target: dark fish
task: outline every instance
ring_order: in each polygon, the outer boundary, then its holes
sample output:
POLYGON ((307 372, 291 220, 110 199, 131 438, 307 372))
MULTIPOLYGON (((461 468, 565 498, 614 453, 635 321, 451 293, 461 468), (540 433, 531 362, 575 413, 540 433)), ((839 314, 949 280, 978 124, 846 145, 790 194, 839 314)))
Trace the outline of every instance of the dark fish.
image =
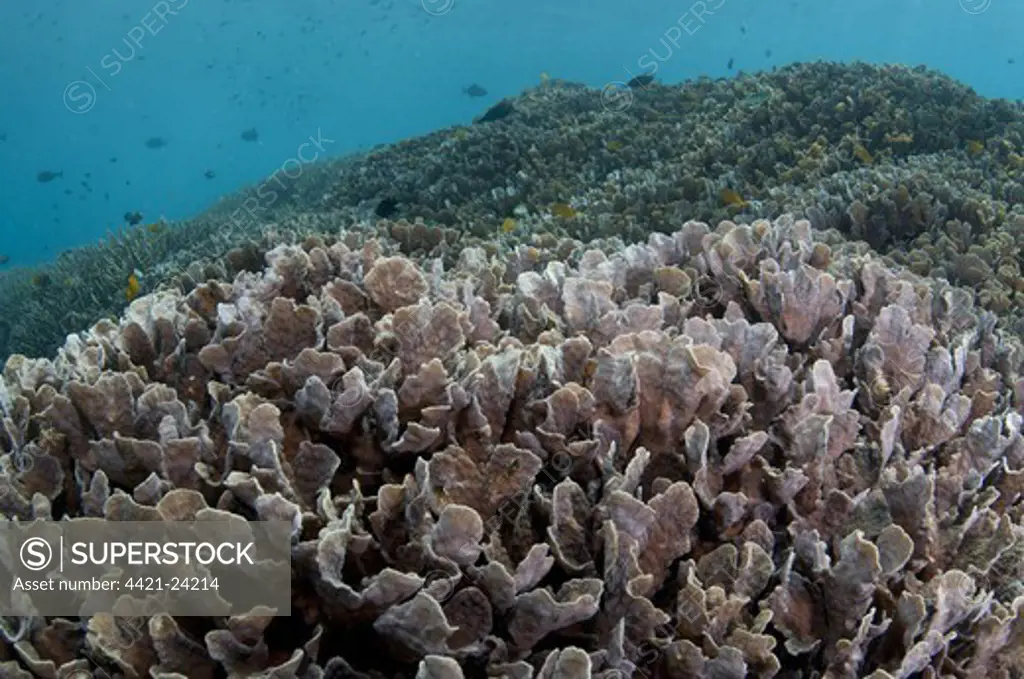
POLYGON ((7 134, 5 133, 0 133, 0 142, 5 142, 7 139, 7 134))
POLYGON ((212 170, 209 170, 205 171, 203 176, 207 179, 212 179, 216 176, 214 171, 212 170))
POLYGON ((387 219, 394 215, 397 211, 397 201, 391 198, 385 198, 379 202, 375 209, 375 213, 379 218, 387 219))
POLYGON ((54 172, 54 171, 45 170, 37 173, 37 181, 41 183, 47 183, 54 180, 54 179, 63 177, 63 170, 54 172))
POLYGON ((479 123, 494 122, 505 118, 515 111, 514 107, 511 101, 504 99, 486 111, 483 115, 478 118, 475 122, 479 123))
POLYGON ((132 211, 130 212, 126 212, 123 216, 124 220, 131 226, 134 226, 138 224, 143 220, 143 214, 137 211, 132 211))
MULTIPOLYGON (((1011 65, 1015 64, 1016 63, 1015 59, 1011 57, 1007 59, 1007 63, 1011 65)), ((0 138, 0 141, 4 140, 2 139, 4 138, 0 138)))
POLYGON ((0 256, 0 267, 9 263, 10 259, 9 255, 3 254, 1 255, 0 256))
POLYGON ((471 97, 482 97, 488 94, 487 90, 478 84, 474 83, 462 89, 464 93, 471 97))
POLYGON ((740 30, 743 35, 746 35, 747 31, 747 29, 745 25, 741 25, 740 30))
POLYGON ((116 163, 118 159, 116 158, 118 157, 111 157, 109 160, 110 163, 116 163))
POLYGON ((159 149, 167 145, 167 142, 161 137, 151 137, 145 142, 145 146, 150 149, 159 149))
POLYGON ((248 142, 254 142, 258 141, 258 131, 254 128, 250 128, 245 130, 241 133, 241 139, 248 142))
POLYGON ((73 193, 71 189, 66 189, 62 192, 66 195, 72 195, 72 193, 73 193))
POLYGON ((732 70, 734 66, 734 58, 730 57, 727 64, 727 68, 728 70, 732 70))
POLYGON ((766 49, 765 52, 765 56, 769 58, 771 58, 773 53, 771 49, 766 49))
POLYGON ((642 74, 644 75, 636 76, 627 82, 627 88, 644 88, 651 84, 654 80, 654 74, 642 74))

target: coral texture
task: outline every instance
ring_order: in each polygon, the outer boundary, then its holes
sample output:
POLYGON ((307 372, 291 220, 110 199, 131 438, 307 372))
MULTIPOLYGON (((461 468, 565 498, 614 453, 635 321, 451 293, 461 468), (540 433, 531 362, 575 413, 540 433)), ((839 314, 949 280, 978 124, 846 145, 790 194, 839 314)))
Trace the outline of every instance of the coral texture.
MULTIPOLYGON (((513 111, 501 120, 452 128, 322 164, 305 166, 293 180, 275 175, 269 187, 249 186, 196 218, 154 230, 143 224, 89 247, 69 251, 40 271, 16 270, 0 273, 0 359, 12 353, 51 356, 66 337, 105 315, 118 316, 125 305, 125 280, 137 268, 144 293, 175 276, 187 291, 198 282, 260 269, 258 246, 279 243, 279 234, 333 234, 339 226, 372 221, 382 200, 394 204, 395 218, 425 221, 394 236, 406 243, 430 244, 455 258, 466 247, 498 248, 548 239, 620 236, 628 242, 644 242, 650 232, 675 233, 690 218, 704 221, 774 219, 786 212, 808 218, 818 230, 835 229, 833 239, 857 239, 919 273, 940 276, 973 289, 979 306, 1014 319, 1024 331, 1024 265, 1017 245, 1024 234, 1024 111, 1020 104, 984 98, 949 77, 921 68, 814 62, 720 80, 701 79, 672 85, 655 83, 634 91, 628 107, 610 107, 599 89, 553 79, 510 99, 513 111)), ((381 270, 376 275, 382 283, 401 271, 381 270)))
POLYGON ((786 217, 750 225, 689 223, 636 244, 561 240, 549 248, 519 245, 505 258, 467 247, 449 267, 443 257, 406 257, 402 240, 356 232, 271 249, 262 269, 178 291, 165 290, 136 299, 123 316, 70 337, 53 360, 12 356, 3 370, 0 511, 8 518, 176 519, 211 511, 295 521, 293 617, 281 620, 258 610, 224 619, 29 618, 0 625, 0 674, 12 677, 66 677, 94 669, 129 677, 704 677, 1012 677, 1024 674, 1024 379, 1024 348, 961 288, 888 267, 874 256, 839 256, 814 236, 809 222, 786 217))

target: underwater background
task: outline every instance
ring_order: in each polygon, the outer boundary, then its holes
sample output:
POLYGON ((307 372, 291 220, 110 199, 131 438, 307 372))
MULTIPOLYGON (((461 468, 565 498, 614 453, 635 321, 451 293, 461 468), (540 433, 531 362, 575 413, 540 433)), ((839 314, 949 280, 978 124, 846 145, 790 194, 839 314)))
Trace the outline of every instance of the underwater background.
POLYGON ((927 65, 967 84, 984 96, 1017 99, 1024 93, 1024 49, 1019 40, 1024 4, 1002 0, 867 0, 859 2, 792 0, 712 0, 702 3, 650 0, 640 3, 582 1, 386 0, 288 3, 245 0, 81 3, 65 1, 0 4, 0 81, 5 89, 0 117, 0 254, 11 268, 52 260, 66 248, 92 243, 125 223, 124 215, 139 212, 146 222, 195 216, 222 196, 272 173, 312 134, 332 140, 317 157, 334 157, 472 120, 497 101, 538 83, 540 73, 596 87, 654 71, 661 82, 672 83, 701 76, 716 78, 817 59, 927 65), (471 98, 463 90, 478 83, 487 94, 471 98), (44 183, 39 176, 47 172, 59 175, 44 183))
POLYGON ((1024 95, 1021 0, 747 0, 503 2, 496 0, 147 0, 0 6, 0 529, 0 679, 748 679, 1024 678, 1024 95), (124 571, 62 572, 53 588, 53 534, 29 550, 21 526, 61 532, 125 520, 155 527, 216 521, 244 529, 278 521, 281 552, 234 564, 151 567, 148 543, 144 586, 124 571), (192 581, 196 599, 179 594, 170 577, 192 581))

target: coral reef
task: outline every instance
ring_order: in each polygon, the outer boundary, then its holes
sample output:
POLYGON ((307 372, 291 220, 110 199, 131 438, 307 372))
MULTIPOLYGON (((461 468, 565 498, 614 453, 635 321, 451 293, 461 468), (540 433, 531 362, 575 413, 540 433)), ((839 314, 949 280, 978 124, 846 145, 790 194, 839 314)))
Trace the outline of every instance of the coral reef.
POLYGON ((442 228, 398 222, 272 247, 259 268, 181 290, 170 287, 136 298, 121 316, 70 336, 52 360, 13 355, 3 369, 0 510, 11 518, 101 517, 166 519, 206 506, 252 518, 294 518, 293 615, 289 620, 252 613, 199 621, 156 615, 130 627, 122 618, 31 618, 0 624, 0 672, 10 677, 69 676, 100 669, 128 677, 748 677, 1021 676, 1024 671, 1024 346, 964 288, 891 267, 871 253, 828 246, 805 221, 786 216, 747 224, 688 222, 633 243, 550 237, 548 243, 448 248, 442 228))
POLYGON ((642 243, 650 232, 674 233, 688 219, 749 221, 791 213, 872 247, 920 273, 931 272, 975 289, 976 302, 1024 329, 1024 266, 1014 245, 1024 227, 1020 178, 1024 167, 1024 112, 1018 104, 986 99, 947 77, 920 68, 814 63, 716 81, 704 79, 672 86, 651 84, 610 105, 597 90, 553 79, 510 100, 511 112, 500 120, 450 129, 320 165, 304 167, 297 179, 278 182, 269 200, 255 186, 225 200, 205 214, 155 235, 140 227, 99 246, 70 253, 42 272, 14 271, 0 276, 0 357, 16 352, 50 356, 69 334, 104 316, 117 316, 125 305, 124 282, 135 267, 147 274, 142 283, 144 293, 171 277, 193 283, 229 276, 253 265, 244 249, 225 263, 224 254, 294 232, 296 239, 376 219, 376 209, 386 201, 395 220, 420 219, 454 250, 472 246, 509 248, 549 236, 589 240, 613 235, 642 243))

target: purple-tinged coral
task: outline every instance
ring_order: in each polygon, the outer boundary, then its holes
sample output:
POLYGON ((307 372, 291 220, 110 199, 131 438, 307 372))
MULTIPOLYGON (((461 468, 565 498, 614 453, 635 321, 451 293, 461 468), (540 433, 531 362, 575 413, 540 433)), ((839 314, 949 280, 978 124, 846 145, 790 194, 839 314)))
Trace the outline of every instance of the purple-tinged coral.
POLYGON ((872 258, 835 256, 804 223, 786 218, 747 226, 688 223, 678 232, 626 247, 565 241, 502 261, 482 249, 462 251, 453 268, 403 255, 396 242, 344 233, 339 242, 280 247, 268 253, 266 270, 137 299, 119 324, 107 320, 69 339, 55 361, 11 357, 0 381, 0 509, 9 518, 167 520, 210 515, 285 519, 294 525, 294 617, 278 622, 265 611, 197 623, 155 615, 129 639, 112 616, 93 616, 84 627, 62 620, 28 620, 23 630, 4 623, 0 660, 7 675, 67 676, 88 668, 140 677, 153 666, 161 676, 548 677, 774 677, 805 673, 830 677, 1017 676, 1024 672, 1024 461, 1022 345, 946 283, 892 270, 872 258))

